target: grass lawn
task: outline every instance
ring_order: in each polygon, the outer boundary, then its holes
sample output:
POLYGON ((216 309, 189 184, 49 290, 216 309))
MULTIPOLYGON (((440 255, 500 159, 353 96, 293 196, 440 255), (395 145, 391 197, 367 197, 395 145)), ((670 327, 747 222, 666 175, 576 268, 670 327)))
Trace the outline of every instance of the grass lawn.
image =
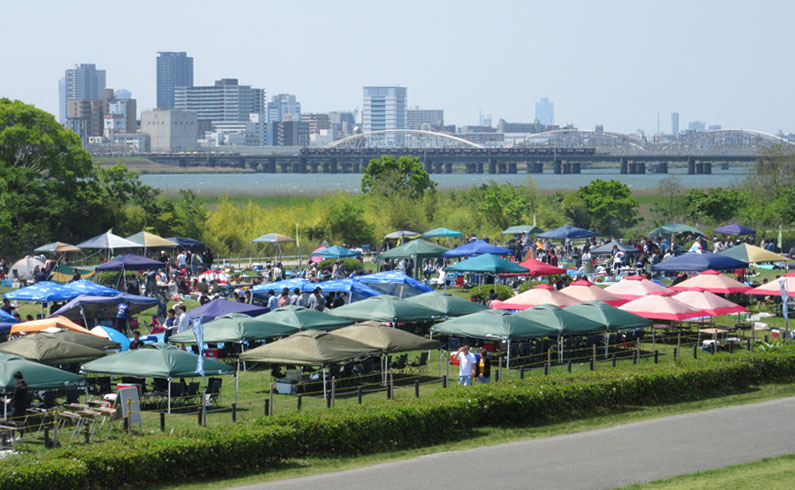
POLYGON ((793 488, 795 471, 795 454, 772 458, 767 458, 759 461, 712 470, 705 471, 664 480, 626 487, 625 490, 657 489, 676 490, 693 489, 714 490, 788 489, 793 488))

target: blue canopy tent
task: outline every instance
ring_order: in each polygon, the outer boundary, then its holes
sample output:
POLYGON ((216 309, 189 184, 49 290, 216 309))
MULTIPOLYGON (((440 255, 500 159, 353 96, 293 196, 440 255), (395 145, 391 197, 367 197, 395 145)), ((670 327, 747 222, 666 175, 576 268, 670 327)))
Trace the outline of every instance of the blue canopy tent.
POLYGON ((12 315, 4 310, 0 310, 0 322, 6 322, 4 323, 10 322, 17 323, 16 320, 13 315, 12 315))
POLYGON ((316 284, 301 278, 294 278, 279 281, 256 285, 251 289, 253 296, 261 299, 267 297, 269 291, 274 291, 274 293, 280 293, 285 287, 289 289, 291 293, 297 288, 304 293, 312 292, 316 286, 316 284))
POLYGON ((388 271, 356 277, 357 280, 366 284, 377 290, 383 294, 388 294, 402 298, 409 297, 433 291, 433 289, 401 272, 397 271, 388 271))
POLYGON ((137 255, 131 254, 127 254, 112 259, 105 263, 95 267, 95 271, 99 272, 110 271, 119 271, 119 275, 116 284, 117 288, 121 288, 124 280, 124 275, 126 271, 140 271, 160 268, 165 267, 164 263, 160 261, 137 255))
POLYGON ((176 243, 180 249, 187 250, 194 252, 205 252, 206 245, 202 242, 191 238, 181 237, 171 237, 165 239, 176 243))
POLYGON ((702 272, 709 269, 716 270, 744 269, 748 267, 748 263, 724 255, 711 253, 686 253, 651 266, 653 271, 680 272, 702 272))
POLYGON ((120 351, 128 351, 131 343, 131 340, 122 333, 114 328, 102 325, 100 325, 91 329, 92 333, 104 336, 114 342, 120 344, 120 351))
POLYGON ((744 235, 755 235, 756 231, 752 229, 735 223, 736 224, 732 224, 717 228, 714 231, 715 234, 720 234, 735 235, 739 236, 744 235))
POLYGON ((313 257, 330 258, 344 258, 357 257, 361 256, 361 252, 353 250, 348 249, 344 247, 338 246, 333 246, 322 249, 313 252, 309 255, 313 257))
POLYGON ((88 319, 99 319, 114 318, 117 311, 117 307, 121 302, 125 301, 129 304, 128 314, 133 315, 137 314, 158 304, 160 300, 150 297, 126 294, 118 292, 115 296, 105 296, 83 295, 73 299, 56 311, 50 316, 63 316, 74 321, 82 319, 88 326, 88 319))
POLYGON ((231 313, 237 313, 246 314, 252 316, 256 316, 267 312, 269 308, 260 306, 232 301, 220 298, 218 298, 212 301, 187 312, 188 316, 192 318, 201 317, 203 322, 212 321, 215 317, 231 313))
POLYGON ((67 288, 78 292, 82 295, 99 296, 112 297, 121 294, 122 292, 118 290, 97 284, 88 280, 81 279, 81 280, 70 282, 63 286, 67 288))
POLYGON ((447 258, 463 257, 468 256, 479 255, 487 253, 494 255, 513 255, 513 251, 508 249, 491 244, 483 240, 477 240, 444 252, 444 257, 447 258))
POLYGON ((56 301, 68 301, 80 295, 80 292, 66 287, 66 286, 50 281, 42 281, 31 285, 5 294, 4 298, 13 300, 39 302, 46 303, 56 301))
POLYGON ((348 303, 350 303, 374 296, 381 296, 380 292, 355 278, 351 279, 344 279, 321 282, 313 284, 312 292, 316 287, 320 287, 324 294, 331 292, 342 292, 348 294, 348 303))
POLYGON ((428 231, 422 234, 422 238, 438 238, 457 237, 461 237, 462 233, 458 231, 451 230, 443 227, 439 227, 428 231))
POLYGON ((549 231, 537 234, 537 237, 548 239, 573 239, 593 237, 598 236, 597 233, 570 225, 564 225, 564 226, 550 230, 549 231))

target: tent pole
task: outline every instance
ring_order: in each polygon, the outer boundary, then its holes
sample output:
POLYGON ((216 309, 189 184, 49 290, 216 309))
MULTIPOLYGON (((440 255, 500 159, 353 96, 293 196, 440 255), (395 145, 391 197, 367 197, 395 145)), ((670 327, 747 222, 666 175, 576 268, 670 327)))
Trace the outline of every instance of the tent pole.
POLYGON ((172 379, 173 378, 169 377, 167 378, 168 384, 168 412, 170 415, 171 411, 171 383, 172 379))
POLYGON ((609 351, 609 332, 605 332, 604 336, 605 342, 605 350, 604 348, 605 354, 605 359, 609 358, 608 357, 609 351))
POLYGON ((239 401, 240 400, 238 400, 239 388, 239 382, 240 366, 240 362, 239 357, 236 364, 235 381, 235 402, 237 406, 239 401))
POLYGON ((327 392, 326 385, 326 370, 325 368, 321 368, 323 369, 322 373, 323 377, 323 395, 324 401, 327 397, 327 395, 326 390, 327 392))
POLYGON ((508 346, 507 347, 507 356, 506 369, 510 369, 511 348, 511 341, 510 338, 507 342, 508 346))

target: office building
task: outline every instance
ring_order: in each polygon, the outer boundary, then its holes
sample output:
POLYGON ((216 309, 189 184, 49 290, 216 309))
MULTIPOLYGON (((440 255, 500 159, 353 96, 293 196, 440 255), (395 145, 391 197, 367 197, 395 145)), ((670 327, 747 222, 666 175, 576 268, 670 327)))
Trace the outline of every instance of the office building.
POLYGON ((328 113, 331 127, 335 138, 340 138, 353 135, 356 125, 355 115, 353 112, 341 111, 332 111, 328 113))
POLYGON ((288 120, 301 121, 301 105, 297 100, 295 95, 283 93, 272 96, 271 101, 267 105, 267 122, 278 122, 288 120))
POLYGON ((537 121, 532 123, 516 122, 508 122, 503 119, 499 119, 497 127, 497 131, 502 133, 511 134, 528 134, 541 132, 545 130, 546 126, 537 121))
POLYGON ((309 122, 287 120, 289 121, 285 121, 273 122, 268 124, 269 136, 269 144, 276 146, 295 146, 306 147, 310 145, 309 122))
POLYGON ((156 107, 159 109, 175 109, 175 91, 176 87, 193 87, 193 58, 187 56, 187 52, 159 52, 156 61, 156 94, 157 102, 156 107))
POLYGON ((309 124, 309 130, 310 136, 313 135, 319 134, 321 130, 327 130, 331 128, 329 114, 323 113, 301 113, 300 120, 309 124))
POLYGON ((223 122, 245 122, 250 120, 250 114, 263 114, 265 110, 265 91, 246 85, 240 85, 237 79, 220 79, 211 86, 179 86, 175 88, 175 109, 183 111, 191 111, 196 113, 199 122, 208 122, 212 124, 223 122))
POLYGON ((549 99, 545 97, 540 99, 540 101, 535 103, 535 120, 539 121, 542 125, 548 126, 554 124, 554 103, 549 100, 549 99))
POLYGON ((694 132, 701 132, 705 131, 706 127, 705 123, 701 121, 693 121, 688 124, 688 130, 694 132))
POLYGON ((376 131, 406 129, 407 105, 407 91, 406 87, 390 86, 372 86, 363 88, 363 100, 362 125, 364 133, 376 131))
POLYGON ((86 145, 90 137, 99 137, 103 135, 104 127, 104 102, 101 98, 83 99, 78 99, 72 98, 67 101, 67 106, 66 117, 64 125, 69 129, 73 130, 80 138, 83 145, 86 145))
POLYGON ((101 99, 103 90, 106 85, 106 70, 97 70, 95 64, 80 64, 71 69, 67 69, 64 76, 59 82, 59 119, 62 124, 65 123, 68 116, 68 101, 74 99, 101 99))
POLYGON ((416 106, 407 110, 406 117, 406 128, 414 130, 425 130, 438 129, 444 126, 444 110, 422 109, 416 106))
POLYGON ((671 114, 671 126, 672 130, 671 133, 674 137, 675 136, 679 133, 679 115, 676 111, 671 114))
POLYGON ((157 110, 141 112, 141 133, 149 135, 150 140, 149 144, 152 152, 171 152, 195 149, 197 145, 197 130, 198 124, 196 112, 177 110, 157 110))

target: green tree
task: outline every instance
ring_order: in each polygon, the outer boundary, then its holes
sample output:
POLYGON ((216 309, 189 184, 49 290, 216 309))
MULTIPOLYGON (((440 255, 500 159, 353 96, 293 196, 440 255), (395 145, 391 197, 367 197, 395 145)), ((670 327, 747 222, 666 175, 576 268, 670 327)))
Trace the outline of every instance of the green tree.
POLYGON ((590 216, 590 228, 604 236, 617 236, 621 228, 633 226, 638 222, 637 213, 638 202, 632 197, 630 187, 616 180, 605 181, 597 178, 588 185, 582 187, 576 192, 576 196, 582 200, 590 216))
POLYGON ((485 221, 492 223, 501 229, 519 223, 529 207, 529 200, 523 192, 517 187, 507 183, 501 185, 492 180, 489 184, 483 184, 468 191, 467 196, 473 207, 479 211, 485 221))
POLYGON ((725 189, 718 187, 719 188, 699 189, 691 189, 687 194, 684 199, 687 217, 695 221, 705 219, 709 219, 715 222, 722 222, 733 218, 738 214, 740 210, 747 206, 749 199, 747 193, 734 189, 725 189))
POLYGON ((344 243, 353 246, 372 243, 374 226, 363 218, 364 210, 364 206, 360 199, 352 198, 348 196, 340 195, 334 202, 330 210, 329 215, 326 221, 332 237, 340 240, 344 243))
POLYGON ((387 155, 370 161, 361 179, 361 190, 366 193, 377 193, 389 195, 400 194, 407 194, 413 198, 422 196, 425 192, 434 190, 436 185, 417 157, 402 156, 398 158, 387 155))
POLYGON ((659 200, 650 209, 651 213, 665 223, 673 223, 682 214, 684 206, 684 191, 680 181, 677 177, 672 176, 661 180, 657 187, 657 193, 659 200))

